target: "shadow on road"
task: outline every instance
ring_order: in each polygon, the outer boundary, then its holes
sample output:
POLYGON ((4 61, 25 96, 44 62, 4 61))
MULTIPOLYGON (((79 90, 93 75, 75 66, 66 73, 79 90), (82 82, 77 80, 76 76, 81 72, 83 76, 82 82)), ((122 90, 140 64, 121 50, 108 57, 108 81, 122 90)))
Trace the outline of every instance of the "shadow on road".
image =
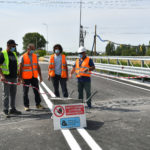
POLYGON ((114 111, 127 112, 140 112, 140 110, 135 110, 123 108, 119 108, 105 107, 92 107, 92 109, 96 110, 100 110, 101 112, 101 110, 114 111))
POLYGON ((87 120, 87 128, 85 129, 92 130, 97 130, 103 126, 104 124, 104 122, 95 121, 91 120, 87 120))
POLYGON ((40 110, 34 109, 29 109, 31 110, 27 112, 23 112, 22 115, 10 115, 10 118, 19 119, 35 119, 39 120, 50 119, 52 115, 52 114, 49 109, 40 110))

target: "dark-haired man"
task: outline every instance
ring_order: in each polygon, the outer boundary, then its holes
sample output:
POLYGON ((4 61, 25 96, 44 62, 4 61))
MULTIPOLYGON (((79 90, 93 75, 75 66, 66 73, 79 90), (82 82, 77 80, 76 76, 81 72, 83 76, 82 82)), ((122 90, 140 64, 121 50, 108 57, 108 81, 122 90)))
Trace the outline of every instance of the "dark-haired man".
POLYGON ((68 97, 67 83, 68 75, 68 70, 67 63, 65 55, 62 54, 63 50, 62 46, 59 44, 58 44, 53 47, 54 54, 50 56, 50 60, 48 69, 49 71, 48 75, 48 79, 49 81, 51 77, 51 79, 53 84, 54 90, 54 94, 55 92, 56 97, 60 97, 59 88, 59 81, 62 89, 62 92, 64 97, 68 97))
POLYGON ((7 50, 2 51, 0 54, 0 71, 1 81, 3 81, 3 94, 2 98, 3 104, 3 111, 5 116, 8 117, 10 113, 11 114, 20 115, 21 113, 20 111, 16 110, 15 103, 17 88, 17 86, 13 84, 11 85, 4 82, 6 81, 16 83, 17 83, 18 67, 18 61, 17 56, 15 51, 16 49, 16 45, 17 45, 14 40, 9 40, 7 43, 7 50), (9 112, 9 95, 10 97, 10 104, 11 108, 9 112))

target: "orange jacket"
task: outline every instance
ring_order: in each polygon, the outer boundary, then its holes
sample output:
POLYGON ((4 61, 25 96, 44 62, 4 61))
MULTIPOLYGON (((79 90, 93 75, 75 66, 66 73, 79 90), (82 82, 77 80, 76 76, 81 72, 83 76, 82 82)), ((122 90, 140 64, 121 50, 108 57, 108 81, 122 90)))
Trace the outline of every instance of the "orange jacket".
POLYGON ((32 65, 30 59, 28 55, 28 53, 25 53, 23 56, 23 61, 24 61, 22 74, 22 78, 25 79, 31 79, 32 77, 37 78, 38 76, 38 64, 37 55, 36 54, 32 54, 32 65))
MULTIPOLYGON (((54 53, 53 56, 52 54, 50 58, 49 69, 49 73, 50 77, 55 77, 55 62, 54 55, 55 57, 54 53)), ((61 78, 67 78, 68 74, 67 73, 67 69, 66 56, 64 55, 62 55, 62 67, 61 78)))
POLYGON ((88 57, 86 57, 83 61, 80 67, 79 64, 79 59, 76 60, 75 69, 77 79, 78 78, 82 76, 89 77, 91 77, 91 71, 84 72, 85 69, 90 67, 89 64, 89 62, 90 58, 88 57))

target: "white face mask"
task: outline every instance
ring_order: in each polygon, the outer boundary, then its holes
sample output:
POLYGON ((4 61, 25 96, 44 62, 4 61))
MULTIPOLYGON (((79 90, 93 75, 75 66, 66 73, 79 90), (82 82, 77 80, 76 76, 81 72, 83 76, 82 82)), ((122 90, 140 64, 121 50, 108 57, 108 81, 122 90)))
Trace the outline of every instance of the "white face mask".
POLYGON ((59 54, 60 52, 59 48, 58 50, 57 48, 55 51, 56 54, 59 54))

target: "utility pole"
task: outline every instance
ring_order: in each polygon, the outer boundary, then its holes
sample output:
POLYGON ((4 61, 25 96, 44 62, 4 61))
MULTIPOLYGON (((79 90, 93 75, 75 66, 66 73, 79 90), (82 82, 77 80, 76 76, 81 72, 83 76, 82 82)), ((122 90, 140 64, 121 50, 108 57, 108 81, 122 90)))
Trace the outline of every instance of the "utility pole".
POLYGON ((95 24, 95 30, 94 43, 94 54, 96 57, 96 43, 97 31, 97 26, 95 24))
POLYGON ((79 47, 82 46, 84 46, 84 39, 83 30, 83 26, 81 25, 82 17, 82 0, 80 0, 80 17, 79 30, 79 47))

